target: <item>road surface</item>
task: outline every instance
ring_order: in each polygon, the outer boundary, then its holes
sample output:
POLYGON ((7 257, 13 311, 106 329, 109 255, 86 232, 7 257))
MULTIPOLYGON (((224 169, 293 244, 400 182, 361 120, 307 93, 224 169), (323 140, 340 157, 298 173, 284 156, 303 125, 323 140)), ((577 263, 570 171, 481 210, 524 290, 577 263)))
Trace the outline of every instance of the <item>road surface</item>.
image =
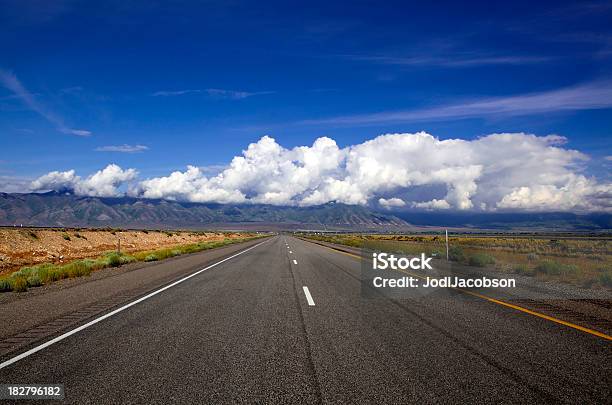
POLYGON ((0 369, 0 383, 63 383, 67 402, 104 404, 129 403, 216 403, 220 402, 315 403, 441 403, 501 402, 506 403, 608 403, 612 394, 611 343, 602 338, 460 293, 414 300, 365 299, 360 294, 360 262, 352 256, 282 234, 172 286, 32 354, 0 369))

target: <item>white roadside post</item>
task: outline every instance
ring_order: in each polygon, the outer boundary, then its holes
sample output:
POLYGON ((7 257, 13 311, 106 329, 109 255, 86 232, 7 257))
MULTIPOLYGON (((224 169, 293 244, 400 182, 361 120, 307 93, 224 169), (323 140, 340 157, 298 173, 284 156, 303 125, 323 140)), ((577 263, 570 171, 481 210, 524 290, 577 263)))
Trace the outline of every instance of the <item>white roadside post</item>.
POLYGON ((446 256, 448 262, 449 260, 449 250, 448 235, 448 231, 446 228, 445 232, 446 248, 446 256))

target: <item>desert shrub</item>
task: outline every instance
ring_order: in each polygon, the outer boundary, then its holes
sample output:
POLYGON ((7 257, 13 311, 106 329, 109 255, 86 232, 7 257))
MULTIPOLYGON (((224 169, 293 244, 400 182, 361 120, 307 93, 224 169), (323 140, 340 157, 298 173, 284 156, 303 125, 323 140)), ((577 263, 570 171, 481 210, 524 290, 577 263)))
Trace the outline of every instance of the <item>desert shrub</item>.
POLYGON ((23 292, 27 291, 28 284, 26 278, 21 276, 11 278, 11 282, 12 290, 16 292, 23 292))
POLYGON ((28 287, 33 287, 64 279, 89 275, 95 270, 108 267, 116 267, 122 264, 138 261, 156 261, 186 253, 191 253, 252 239, 253 238, 236 238, 229 240, 203 242, 152 251, 144 251, 128 255, 115 252, 110 252, 96 259, 81 259, 62 265, 47 263, 22 268, 9 276, 0 278, 0 292, 7 291, 26 291, 28 287))
POLYGON ((80 277, 86 275, 90 275, 92 270, 90 262, 87 262, 83 260, 77 260, 65 265, 60 268, 60 270, 63 274, 61 275, 70 278, 80 277))
POLYGON ((198 244, 191 244, 186 246, 181 249, 183 253, 194 253, 199 251, 202 250, 198 244))
POLYGON ((612 288, 612 271, 608 270, 606 270, 598 275, 598 282, 603 286, 610 288, 612 288))
POLYGON ((537 273, 549 275, 573 275, 577 274, 579 270, 577 266, 573 265, 569 265, 563 264, 553 261, 543 261, 538 264, 535 269, 537 273))
POLYGON ((29 231, 27 235, 33 239, 38 239, 38 235, 33 231, 29 231))
POLYGON ((517 266, 516 264, 513 268, 514 273, 521 275, 533 275, 534 273, 535 272, 531 269, 525 264, 518 264, 517 266))
POLYGON ((38 270, 37 268, 36 276, 40 279, 43 284, 47 283, 49 280, 49 266, 39 266, 38 270))
POLYGON ((121 265, 121 258, 120 254, 114 252, 106 255, 106 257, 107 263, 109 267, 117 267, 121 265))
POLYGON ((43 284, 39 276, 37 275, 32 275, 26 279, 28 287, 37 287, 42 285, 43 284))
POLYGON ((137 261, 137 260, 134 256, 122 254, 120 258, 121 264, 125 264, 130 263, 137 261))
POLYGON ((48 274, 51 281, 56 281, 61 280, 68 277, 68 273, 59 268, 55 268, 50 270, 49 270, 48 274))
POLYGON ((12 286, 9 280, 5 278, 1 278, 3 279, 0 279, 0 292, 7 292, 12 290, 12 286))
POLYGON ((539 259, 538 255, 534 253, 529 253, 527 256, 528 261, 535 261, 539 259))
POLYGON ((495 261, 494 257, 484 253, 475 253, 477 254, 470 255, 468 259, 468 264, 472 266, 480 267, 484 267, 488 265, 491 265, 495 263, 495 261))
POLYGON ((155 261, 159 260, 157 256, 154 254, 148 254, 144 259, 145 262, 148 262, 155 261))
POLYGON ((465 254, 462 248, 461 248, 457 246, 453 246, 449 248, 449 259, 452 261, 460 262, 465 261, 465 254))
POLYGON ((71 240, 70 236, 66 233, 63 233, 62 235, 63 239, 69 241, 71 240))

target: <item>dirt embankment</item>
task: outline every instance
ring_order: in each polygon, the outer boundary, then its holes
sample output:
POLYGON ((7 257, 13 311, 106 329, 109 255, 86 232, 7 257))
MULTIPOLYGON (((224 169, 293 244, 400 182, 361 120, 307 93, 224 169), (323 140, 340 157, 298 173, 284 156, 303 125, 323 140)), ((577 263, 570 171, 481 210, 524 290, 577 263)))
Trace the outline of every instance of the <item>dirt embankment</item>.
POLYGON ((121 252, 131 252, 161 248, 204 241, 212 241, 227 238, 238 238, 250 236, 246 233, 230 233, 210 232, 138 231, 66 229, 67 230, 19 228, 20 229, 0 229, 0 274, 5 274, 18 269, 23 266, 47 262, 58 263, 64 263, 76 259, 98 256, 103 253, 112 250, 116 250, 120 242, 121 252))

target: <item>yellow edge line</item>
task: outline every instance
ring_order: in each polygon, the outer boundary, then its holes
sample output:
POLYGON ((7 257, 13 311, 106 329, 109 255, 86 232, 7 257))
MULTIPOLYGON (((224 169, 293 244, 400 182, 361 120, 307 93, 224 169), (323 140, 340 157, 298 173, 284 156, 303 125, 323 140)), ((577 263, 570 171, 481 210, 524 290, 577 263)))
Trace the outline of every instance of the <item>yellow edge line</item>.
MULTIPOLYGON (((448 287, 466 294, 480 298, 490 302, 510 308, 528 314, 556 323, 596 336, 612 342, 612 336, 608 335, 604 333, 566 321, 547 315, 510 303, 492 298, 481 294, 455 287, 448 287)), ((354 258, 362 259, 362 257, 357 255, 339 250, 328 246, 317 244, 318 245, 326 248, 335 252, 341 253, 354 258)), ((401 272, 423 279, 423 276, 400 270, 401 272)))

